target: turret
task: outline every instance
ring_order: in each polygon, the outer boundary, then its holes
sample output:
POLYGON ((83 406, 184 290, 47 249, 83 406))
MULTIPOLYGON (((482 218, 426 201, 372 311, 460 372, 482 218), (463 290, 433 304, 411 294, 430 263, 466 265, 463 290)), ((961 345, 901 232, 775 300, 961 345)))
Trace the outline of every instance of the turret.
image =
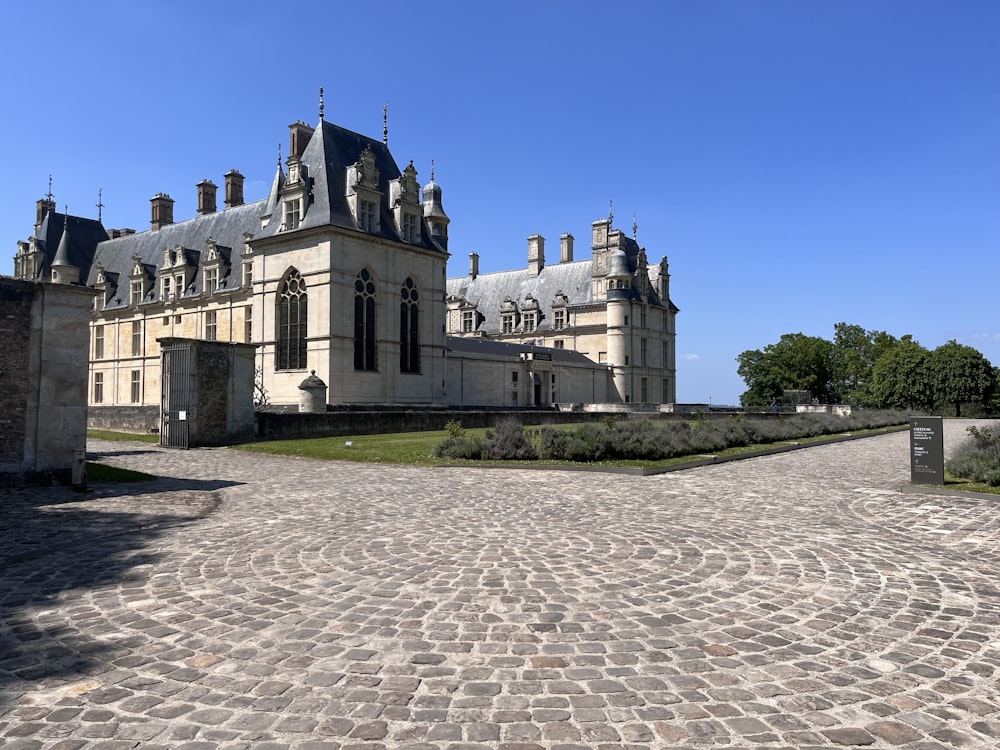
POLYGON ((52 282, 62 284, 80 284, 80 267, 74 264, 72 259, 75 255, 73 242, 69 232, 69 216, 64 214, 64 229, 55 255, 51 263, 52 282))
POLYGON ((442 201, 442 192, 440 187, 434 180, 434 168, 432 162, 431 181, 425 185, 422 192, 423 202, 423 214, 431 233, 432 237, 443 249, 447 250, 448 240, 448 232, 447 228, 450 220, 443 208, 442 201))

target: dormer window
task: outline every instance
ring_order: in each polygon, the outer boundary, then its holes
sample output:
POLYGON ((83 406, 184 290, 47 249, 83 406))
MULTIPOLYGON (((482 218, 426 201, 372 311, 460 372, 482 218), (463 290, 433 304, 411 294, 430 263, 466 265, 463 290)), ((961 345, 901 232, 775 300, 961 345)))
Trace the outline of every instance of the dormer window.
POLYGON ((553 312, 553 329, 560 330, 566 327, 566 311, 562 309, 555 309, 553 312))
POLYGON ((408 212, 404 212, 403 217, 402 237, 404 241, 412 244, 418 242, 418 220, 416 215, 408 212))
POLYGON ((537 321, 536 312, 530 311, 523 314, 523 332, 529 332, 534 331, 537 325, 537 321))
POLYGON ((501 317, 502 319, 502 333, 513 333, 515 326, 515 313, 503 313, 501 317))
POLYGON ((207 295, 212 295, 218 288, 218 281, 219 268, 206 268, 204 272, 204 290, 207 295))
POLYGON ((367 232, 373 232, 375 227, 375 204, 371 201, 363 199, 359 199, 358 204, 359 208, 358 213, 358 220, 359 228, 367 232))
POLYGON ((164 301, 169 301, 173 298, 172 277, 168 276, 164 276, 162 279, 162 285, 161 296, 164 301))
POLYGON ((133 280, 130 284, 130 305, 134 308, 138 306, 145 295, 144 285, 141 280, 133 280))
POLYGON ((301 203, 299 199, 293 199, 284 201, 284 230, 291 230, 297 229, 301 220, 301 203))

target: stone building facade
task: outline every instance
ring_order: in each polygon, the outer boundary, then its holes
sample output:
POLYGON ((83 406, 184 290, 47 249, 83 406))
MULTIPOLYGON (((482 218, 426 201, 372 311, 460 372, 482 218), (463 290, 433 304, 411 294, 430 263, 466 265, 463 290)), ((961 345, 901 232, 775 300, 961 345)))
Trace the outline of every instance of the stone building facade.
MULTIPOLYGON (((670 298, 668 262, 665 257, 653 267, 634 238, 613 227, 612 217, 593 222, 590 258, 574 260, 574 237, 568 233, 560 237, 560 262, 546 265, 544 237, 536 234, 528 238, 527 266, 518 270, 479 274, 479 255, 471 253, 468 276, 448 279, 447 320, 449 335, 514 344, 550 348, 557 352, 573 352, 607 369, 611 383, 604 393, 591 377, 588 402, 663 404, 676 401, 676 316, 679 311, 670 298)), ((557 402, 560 394, 587 395, 587 381, 562 388, 557 374, 548 374, 557 378, 540 391, 541 403, 557 402)), ((511 391, 508 405, 517 405, 517 391, 511 391)))
POLYGON ((234 169, 223 175, 223 208, 218 208, 219 188, 208 178, 196 184, 198 215, 175 222, 172 197, 162 192, 152 196, 149 230, 109 229, 97 221, 58 213, 50 195, 38 202, 34 236, 18 245, 14 273, 20 278, 86 286, 97 290, 90 326, 89 398, 92 423, 110 427, 117 420, 133 430, 156 426, 162 396, 160 339, 179 338, 254 344, 259 383, 272 405, 297 405, 300 383, 311 372, 327 384, 329 404, 422 406, 545 406, 558 403, 670 402, 675 395, 674 320, 677 310, 670 301, 666 260, 651 268, 635 240, 612 228, 611 218, 594 223, 591 259, 573 261, 571 236, 562 237, 561 263, 545 266, 543 237, 530 237, 527 270, 478 275, 478 256, 472 253, 469 277, 446 280, 449 221, 435 177, 421 187, 412 162, 400 170, 384 139, 373 139, 323 120, 315 128, 299 120, 289 126, 289 157, 278 164, 266 198, 245 203, 243 174, 234 169))

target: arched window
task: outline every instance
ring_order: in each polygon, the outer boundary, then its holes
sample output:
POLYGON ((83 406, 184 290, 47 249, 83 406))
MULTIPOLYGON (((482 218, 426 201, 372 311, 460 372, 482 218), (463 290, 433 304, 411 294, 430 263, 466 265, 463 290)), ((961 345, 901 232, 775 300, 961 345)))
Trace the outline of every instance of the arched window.
POLYGON ((277 319, 277 349, 276 370, 292 370, 307 369, 307 300, 306 287, 300 273, 293 268, 287 274, 279 288, 277 299, 278 312, 277 319))
POLYGON ((354 332, 355 370, 377 371, 376 342, 376 288, 373 276, 367 269, 363 269, 357 276, 355 284, 355 309, 354 332))
POLYGON ((400 291, 401 298, 400 305, 400 372, 419 373, 420 367, 418 292, 411 278, 407 278, 400 291))

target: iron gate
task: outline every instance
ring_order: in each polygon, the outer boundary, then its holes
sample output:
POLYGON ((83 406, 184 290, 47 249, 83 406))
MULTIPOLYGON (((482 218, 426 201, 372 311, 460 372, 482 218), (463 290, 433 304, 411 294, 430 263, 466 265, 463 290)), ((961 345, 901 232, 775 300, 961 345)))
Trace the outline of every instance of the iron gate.
POLYGON ((160 445, 166 447, 189 448, 189 424, 188 420, 191 401, 191 350, 189 345, 165 347, 162 351, 161 418, 160 445))

